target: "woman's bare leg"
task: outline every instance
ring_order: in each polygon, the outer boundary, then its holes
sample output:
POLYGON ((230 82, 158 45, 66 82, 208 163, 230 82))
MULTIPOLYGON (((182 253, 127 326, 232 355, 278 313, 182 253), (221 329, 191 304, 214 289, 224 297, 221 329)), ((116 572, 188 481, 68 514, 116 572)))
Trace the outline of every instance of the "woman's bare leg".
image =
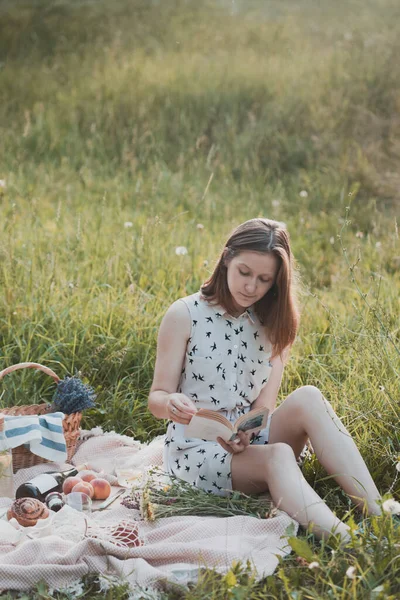
POLYGON ((257 446, 250 446, 242 452, 232 456, 232 488, 250 495, 268 490, 275 505, 286 512, 306 528, 312 524, 313 531, 317 537, 328 537, 331 532, 339 533, 344 541, 350 539, 349 527, 340 521, 307 482, 297 464, 293 450, 289 445, 281 443, 257 446))
POLYGON ((319 461, 329 474, 331 474, 356 505, 367 510, 369 514, 381 514, 381 510, 377 502, 380 498, 380 494, 356 445, 350 435, 318 388, 311 386, 305 386, 291 393, 280 407, 274 411, 270 426, 269 443, 284 442, 292 447, 297 457, 309 438, 319 461))

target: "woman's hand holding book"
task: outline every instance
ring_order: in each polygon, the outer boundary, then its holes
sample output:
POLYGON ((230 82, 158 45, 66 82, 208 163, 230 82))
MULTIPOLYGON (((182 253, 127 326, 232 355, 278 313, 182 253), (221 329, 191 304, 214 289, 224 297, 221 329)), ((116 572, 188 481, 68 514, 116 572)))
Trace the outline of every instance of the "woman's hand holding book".
POLYGON ((218 443, 228 452, 232 454, 237 454, 242 452, 250 445, 251 433, 243 431, 238 431, 235 439, 231 441, 225 441, 220 437, 217 438, 218 443))
POLYGON ((167 402, 167 408, 169 417, 172 421, 186 425, 190 423, 192 416, 198 411, 195 405, 185 394, 179 393, 173 393, 168 395, 167 402))

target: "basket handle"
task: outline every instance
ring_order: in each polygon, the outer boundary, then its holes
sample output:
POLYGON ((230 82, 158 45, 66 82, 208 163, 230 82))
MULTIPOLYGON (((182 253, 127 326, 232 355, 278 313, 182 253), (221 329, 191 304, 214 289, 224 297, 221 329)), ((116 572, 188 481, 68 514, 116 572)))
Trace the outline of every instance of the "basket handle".
POLYGON ((42 371, 46 374, 52 377, 57 384, 61 381, 57 374, 55 373, 49 368, 38 363, 30 362, 23 363, 19 363, 8 367, 0 371, 0 380, 6 375, 12 372, 20 369, 29 368, 34 368, 42 371))

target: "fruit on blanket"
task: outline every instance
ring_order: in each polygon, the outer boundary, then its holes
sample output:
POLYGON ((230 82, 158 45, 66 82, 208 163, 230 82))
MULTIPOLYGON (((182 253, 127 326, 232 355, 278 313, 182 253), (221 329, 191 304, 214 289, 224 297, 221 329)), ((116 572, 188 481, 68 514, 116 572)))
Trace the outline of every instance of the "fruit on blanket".
POLYGON ((84 470, 79 473, 79 477, 84 481, 86 482, 90 482, 98 476, 94 471, 88 470, 84 470))
POLYGON ((69 477, 64 481, 62 489, 64 494, 68 494, 71 492, 73 487, 77 484, 82 482, 81 478, 77 476, 72 476, 74 477, 69 477))
POLYGON ((9 519, 15 518, 20 525, 27 527, 36 525, 39 519, 46 519, 50 514, 47 506, 37 499, 27 497, 14 500, 7 512, 7 518, 9 519))
POLYGON ((92 483, 86 482, 85 482, 81 480, 81 481, 74 486, 71 491, 74 492, 81 492, 87 495, 92 499, 94 496, 94 489, 91 484, 92 483))
POLYGON ((111 487, 108 481, 102 478, 95 478, 90 483, 94 490, 94 494, 93 498, 96 500, 104 500, 108 498, 111 492, 111 487))

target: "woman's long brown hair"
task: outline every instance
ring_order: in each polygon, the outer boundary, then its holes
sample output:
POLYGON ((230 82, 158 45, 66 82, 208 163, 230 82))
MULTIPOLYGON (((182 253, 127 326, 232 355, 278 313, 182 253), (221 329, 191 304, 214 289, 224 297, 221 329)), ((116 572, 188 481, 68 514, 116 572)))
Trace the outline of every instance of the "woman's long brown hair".
POLYGON ((253 307, 262 324, 265 328, 269 339, 273 347, 273 356, 281 355, 285 348, 292 345, 295 339, 299 324, 299 312, 296 294, 296 286, 294 264, 294 259, 291 251, 289 234, 282 224, 276 221, 262 218, 255 218, 243 223, 233 230, 222 251, 212 275, 201 287, 201 293, 209 302, 220 304, 230 313, 234 312, 233 302, 227 283, 227 268, 226 263, 243 251, 251 251, 274 254, 278 258, 279 269, 274 284, 270 289, 253 307))

